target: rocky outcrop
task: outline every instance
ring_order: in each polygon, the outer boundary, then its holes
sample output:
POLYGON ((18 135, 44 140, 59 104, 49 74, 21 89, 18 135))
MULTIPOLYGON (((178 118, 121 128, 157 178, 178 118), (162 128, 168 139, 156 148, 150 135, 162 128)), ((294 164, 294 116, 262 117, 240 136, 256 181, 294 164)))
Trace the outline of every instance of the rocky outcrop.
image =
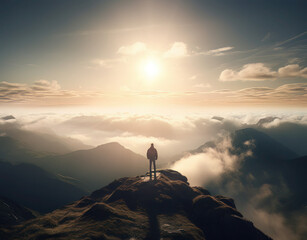
POLYGON ((190 187, 186 177, 173 170, 160 170, 157 181, 149 181, 147 176, 128 177, 119 179, 83 198, 61 209, 56 210, 51 213, 2 232, 3 236, 7 239, 105 239, 205 239, 210 240, 229 239, 269 240, 270 238, 261 232, 237 210, 233 200, 222 196, 211 196, 206 189, 199 187, 190 187))

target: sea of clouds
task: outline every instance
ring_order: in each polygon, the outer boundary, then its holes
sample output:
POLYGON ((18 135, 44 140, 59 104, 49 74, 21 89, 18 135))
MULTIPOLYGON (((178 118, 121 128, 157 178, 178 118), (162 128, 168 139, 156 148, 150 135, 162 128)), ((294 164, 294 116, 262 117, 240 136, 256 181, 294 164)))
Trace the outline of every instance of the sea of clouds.
MULTIPOLYGON (((159 153, 158 167, 170 167, 187 176, 191 185, 200 185, 205 186, 211 182, 218 182, 223 175, 240 170, 240 165, 246 156, 252 155, 253 143, 245 143, 250 146, 249 150, 239 155, 233 154, 231 142, 229 136, 233 132, 239 129, 251 127, 266 133, 301 156, 307 155, 307 113, 298 109, 297 111, 275 111, 212 113, 184 113, 171 115, 130 113, 125 112, 117 113, 41 113, 23 114, 11 113, 16 118, 7 120, 1 119, 10 113, 1 113, 0 118, 0 136, 10 136, 13 132, 15 138, 26 132, 32 132, 73 139, 85 144, 83 148, 89 148, 110 142, 118 142, 124 146, 138 153, 144 155, 150 143, 154 143, 159 153), (195 149, 209 141, 215 141, 220 138, 215 148, 207 148, 197 154, 187 154, 191 150, 195 149)), ((269 184, 262 186, 258 189, 245 189, 240 182, 234 179, 223 193, 233 197, 236 191, 249 191, 250 201, 237 207, 241 212, 257 226, 275 239, 297 239, 297 233, 290 227, 285 216, 256 207, 261 201, 272 194, 271 188, 269 184)), ((296 217, 298 225, 307 219, 298 213, 296 217)), ((302 232, 307 230, 304 226, 298 228, 302 232)))

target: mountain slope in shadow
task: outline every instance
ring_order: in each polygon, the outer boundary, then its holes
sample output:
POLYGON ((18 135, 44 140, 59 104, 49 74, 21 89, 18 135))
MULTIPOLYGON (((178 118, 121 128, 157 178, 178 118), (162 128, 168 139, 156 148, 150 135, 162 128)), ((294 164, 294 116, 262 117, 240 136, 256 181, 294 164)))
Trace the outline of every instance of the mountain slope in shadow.
POLYGON ((79 198, 86 194, 86 192, 73 185, 60 180, 54 175, 34 165, 25 163, 15 165, 5 162, 0 162, 0 195, 7 197, 24 206, 37 211, 44 213, 51 211, 79 198))
POLYGON ((28 148, 21 142, 13 138, 6 136, 1 136, 0 139, 0 159, 8 162, 15 163, 25 162, 29 162, 36 158, 40 157, 45 156, 45 154, 41 152, 37 152, 32 150, 28 148))
POLYGON ((54 173, 73 178, 79 180, 81 187, 86 190, 92 191, 109 182, 124 175, 125 176, 132 176, 144 172, 148 167, 148 160, 144 157, 124 147, 115 141, 110 143, 104 144, 92 149, 86 150, 81 150, 58 156, 52 156, 36 160, 36 164, 45 169, 54 173))
POLYGON ((307 126, 306 124, 302 124, 290 122, 281 122, 275 127, 267 127, 257 126, 258 129, 282 143, 283 145, 287 146, 292 149, 301 156, 307 155, 307 126))
POLYGON ((247 240, 269 240, 270 238, 254 227, 253 223, 243 218, 242 214, 237 210, 233 200, 222 196, 211 196, 206 189, 199 187, 190 187, 186 177, 173 170, 161 170, 158 177, 157 181, 148 181, 148 177, 142 176, 121 178, 77 201, 53 212, 26 222, 11 229, 2 229, 0 232, 5 239, 62 239, 152 239, 195 239, 218 240, 226 239, 247 240))
POLYGON ((32 219, 36 217, 32 211, 26 208, 21 206, 15 202, 7 198, 0 196, 0 226, 6 227, 12 225, 18 224, 26 220, 32 219))
MULTIPOLYGON (((253 157, 260 160, 265 159, 270 159, 270 161, 275 160, 285 159, 289 159, 298 157, 298 154, 293 151, 273 138, 266 134, 253 128, 246 128, 235 131, 230 136, 231 140, 235 153, 239 154, 249 149, 250 149, 250 145, 253 145, 253 157)), ((189 151, 189 153, 194 154, 202 153, 205 150, 209 148, 216 148, 216 141, 211 141, 204 144, 193 150, 189 151)))
POLYGON ((247 128, 235 131, 231 136, 233 146, 236 150, 241 152, 247 149, 250 145, 246 144, 248 140, 254 146, 253 151, 253 157, 260 159, 266 159, 271 161, 276 160, 281 160, 294 158, 299 156, 295 152, 291 150, 266 134, 255 129, 251 128, 247 128))

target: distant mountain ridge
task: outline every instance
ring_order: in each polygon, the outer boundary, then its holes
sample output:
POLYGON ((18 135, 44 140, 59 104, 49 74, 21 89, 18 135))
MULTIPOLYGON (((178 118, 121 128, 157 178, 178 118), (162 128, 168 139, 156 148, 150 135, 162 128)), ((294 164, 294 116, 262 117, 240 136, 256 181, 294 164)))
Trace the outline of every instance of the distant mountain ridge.
POLYGON ((246 145, 246 141, 251 141, 250 143, 254 145, 253 152, 254 157, 261 158, 269 158, 271 161, 275 159, 289 159, 298 157, 298 154, 291 150, 274 139, 266 134, 262 132, 252 128, 247 128, 235 131, 231 136, 233 147, 238 151, 244 151, 250 146, 246 145))
POLYGON ((26 144, 11 137, 7 136, 2 136, 0 139, 0 160, 1 160, 13 163, 27 163, 34 164, 42 168, 59 176, 62 180, 67 181, 73 184, 79 184, 85 191, 91 191, 117 177, 124 175, 131 176, 143 172, 147 169, 148 161, 141 155, 137 154, 130 150, 115 142, 100 145, 94 148, 86 150, 79 150, 64 154, 57 154, 31 150, 26 144))
MULTIPOLYGON (((297 153, 285 146, 268 135, 260 131, 253 128, 244 128, 234 132, 230 134, 230 138, 233 146, 236 150, 234 151, 240 152, 245 151, 251 147, 246 144, 248 140, 250 143, 254 145, 253 152, 258 157, 263 157, 273 159, 289 159, 298 157, 297 153)), ((208 148, 215 148, 217 143, 216 141, 209 141, 204 144, 193 150, 188 152, 192 154, 197 154, 202 152, 208 148)))
POLYGON ((116 142, 112 142, 110 143, 104 144, 88 150, 81 150, 62 155, 45 157, 37 160, 36 164, 41 167, 56 174, 59 174, 77 179, 82 187, 87 190, 91 191, 108 182, 123 175, 130 176, 137 174, 140 174, 147 170, 148 160, 141 155, 135 153, 116 142))
POLYGON ((307 125, 302 123, 302 124, 297 123, 293 122, 284 122, 280 119, 278 125, 270 127, 257 127, 257 129, 266 134, 277 140, 285 146, 286 146, 293 150, 298 154, 301 156, 303 156, 307 155, 307 125))
POLYGON ((40 152, 38 152, 31 150, 24 145, 24 144, 17 140, 7 136, 0 136, 0 160, 4 160, 7 161, 14 163, 29 162, 33 160, 35 158, 44 156, 44 154, 40 152))
MULTIPOLYGON (((62 137, 55 134, 35 131, 26 130, 21 127, 18 123, 12 122, 0 124, 0 142, 2 143, 11 139, 19 147, 21 146, 29 151, 34 152, 39 155, 62 154, 81 149, 87 149, 91 148, 91 146, 84 144, 79 140, 67 137, 62 137)), ((10 161, 10 158, 5 160, 10 161)), ((0 153, 1 158, 1 151, 0 153)), ((0 149, 1 150, 1 144, 0 149)))

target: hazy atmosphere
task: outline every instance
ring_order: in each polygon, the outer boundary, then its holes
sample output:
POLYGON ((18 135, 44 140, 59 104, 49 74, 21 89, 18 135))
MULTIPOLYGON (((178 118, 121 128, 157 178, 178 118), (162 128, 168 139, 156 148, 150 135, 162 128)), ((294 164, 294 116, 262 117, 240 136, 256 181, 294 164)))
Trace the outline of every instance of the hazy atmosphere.
MULTIPOLYGON (((76 219, 78 238, 72 230, 66 233, 70 219, 59 220, 62 213, 58 209, 79 199, 88 201, 83 207, 98 201, 93 192, 120 178, 142 176, 148 171, 147 150, 152 142, 158 152, 157 169, 172 169, 187 177, 190 187, 199 186, 221 205, 225 196, 235 202, 228 211, 239 211, 238 216, 251 221, 254 226, 269 237, 253 239, 304 240, 307 236, 307 197, 306 193, 307 141, 307 3, 300 0, 255 0, 247 1, 235 0, 171 1, 134 0, 130 1, 62 0, 3 0, 0 5, 0 140, 0 207, 13 202, 28 210, 20 218, 16 212, 0 212, 0 238, 37 239, 44 235, 56 239, 118 239, 177 239, 188 239, 185 235, 169 238, 162 234, 183 234, 181 230, 164 230, 162 209, 153 222, 150 210, 145 211, 150 226, 146 238, 132 235, 132 227, 120 236, 118 232, 88 233, 82 230, 81 217, 76 219), (55 227, 50 230, 45 221, 55 227), (34 214, 26 218, 30 209, 34 214), (12 220, 13 225, 5 225, 12 220)), ((190 239, 226 239, 214 236, 198 218, 194 230, 183 230, 201 236, 190 239)), ((96 218, 86 221, 99 229, 113 225, 96 218)), ((161 171, 155 186, 160 194, 160 185, 170 173, 161 171)), ((111 198, 101 197, 104 206, 109 204, 111 198)), ((117 202, 109 208, 121 212, 117 202)), ((185 221, 176 215, 175 220, 184 225, 185 221)), ((127 203, 129 211, 137 211, 127 203)), ((225 229, 232 229, 230 222, 225 229)), ((77 216, 74 212, 71 219, 77 216)))
POLYGON ((225 1, 115 1, 80 0, 54 1, 35 0, 13 1, 3 1, 0 11, 2 24, 0 31, 2 42, 0 49, 1 93, 2 105, 8 103, 29 106, 40 106, 91 105, 109 107, 156 107, 160 105, 196 107, 237 106, 277 106, 306 107, 306 43, 307 39, 305 5, 304 1, 225 1))

